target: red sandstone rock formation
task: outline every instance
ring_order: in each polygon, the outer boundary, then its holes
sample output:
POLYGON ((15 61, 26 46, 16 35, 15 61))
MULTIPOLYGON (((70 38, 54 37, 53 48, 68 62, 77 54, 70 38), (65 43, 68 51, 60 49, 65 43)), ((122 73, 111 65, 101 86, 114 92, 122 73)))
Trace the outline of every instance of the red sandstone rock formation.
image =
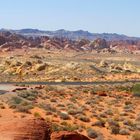
POLYGON ((0 50, 7 49, 8 47, 9 51, 13 51, 14 49, 31 48, 44 48, 50 50, 69 50, 80 51, 89 50, 87 51, 96 50, 105 50, 105 48, 108 52, 112 52, 112 50, 116 52, 122 51, 123 52, 129 52, 131 53, 135 51, 140 50, 140 41, 138 40, 129 40, 111 41, 107 41, 104 39, 100 39, 100 38, 93 41, 85 40, 87 39, 76 40, 72 40, 64 38, 59 38, 53 37, 55 38, 47 37, 42 37, 44 36, 36 37, 27 37, 20 35, 8 32, 3 32, 5 33, 0 32, 0 50))
POLYGON ((0 139, 9 140, 90 140, 87 137, 80 134, 76 132, 68 132, 64 131, 58 132, 53 132, 52 134, 50 124, 46 123, 46 121, 45 120, 40 118, 36 119, 24 119, 24 118, 20 120, 13 120, 3 124, 3 125, 0 126, 0 139))
POLYGON ((62 131, 61 132, 57 132, 52 134, 51 139, 52 140, 89 140, 89 138, 87 138, 87 137, 76 132, 72 132, 62 131))

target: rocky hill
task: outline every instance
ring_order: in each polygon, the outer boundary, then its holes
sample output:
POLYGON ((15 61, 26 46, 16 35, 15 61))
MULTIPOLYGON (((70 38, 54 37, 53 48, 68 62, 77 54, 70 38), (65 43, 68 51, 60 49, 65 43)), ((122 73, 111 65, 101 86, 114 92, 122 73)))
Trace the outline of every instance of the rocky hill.
POLYGON ((0 130, 2 130, 2 132, 0 136, 0 139, 11 140, 26 140, 24 139, 31 140, 90 140, 87 137, 76 132, 60 131, 59 133, 51 132, 51 125, 47 123, 46 122, 44 119, 39 118, 37 119, 33 118, 31 119, 22 119, 22 121, 20 120, 12 121, 4 124, 3 127, 0 127, 0 130))
POLYGON ((120 40, 140 40, 140 38, 138 37, 130 37, 122 34, 110 33, 92 33, 87 31, 81 30, 74 31, 70 31, 62 29, 54 31, 47 31, 35 29, 26 28, 28 29, 14 30, 1 29, 0 31, 8 31, 19 34, 29 36, 46 36, 66 38, 73 40, 86 39, 90 40, 94 40, 99 38, 104 39, 108 41, 117 40, 117 41, 120 40))
MULTIPOLYGON (((112 52, 110 53, 119 52, 129 52, 134 53, 132 52, 140 50, 140 40, 123 40, 117 41, 119 40, 113 40, 109 41, 102 38, 98 38, 94 40, 82 39, 74 40, 62 37, 61 34, 59 37, 41 36, 25 36, 20 34, 25 33, 29 33, 33 30, 21 30, 20 32, 16 33, 5 31, 1 31, 0 34, 0 50, 3 51, 11 51, 15 49, 25 48, 23 49, 30 48, 44 48, 50 50, 65 50, 84 51, 90 51, 94 50, 98 52, 112 52)), ((38 30, 34 30, 34 32, 35 34, 39 32, 38 30)), ((61 31, 58 32, 66 32, 61 30, 61 31)), ((87 34, 89 34, 88 31, 87 34)), ((81 32, 83 31, 78 31, 81 32)))

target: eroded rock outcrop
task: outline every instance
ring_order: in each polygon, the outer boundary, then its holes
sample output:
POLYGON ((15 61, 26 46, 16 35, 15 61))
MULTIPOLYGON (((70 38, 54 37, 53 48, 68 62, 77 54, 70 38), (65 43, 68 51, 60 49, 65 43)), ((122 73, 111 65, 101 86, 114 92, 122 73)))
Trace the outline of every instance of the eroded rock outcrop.
POLYGON ((0 139, 9 140, 90 140, 87 137, 76 132, 66 132, 68 131, 52 132, 51 129, 51 124, 46 122, 44 119, 40 118, 34 118, 26 119, 22 118, 22 120, 14 120, 7 122, 1 126, 0 127, 0 139))
POLYGON ((50 126, 42 119, 33 119, 31 120, 25 120, 21 122, 20 126, 19 126, 15 129, 17 129, 17 134, 15 134, 14 139, 15 140, 23 140, 27 139, 34 140, 50 140, 51 130, 50 131, 50 126))
POLYGON ((8 49, 8 51, 13 51, 14 49, 18 49, 37 48, 43 48, 49 50, 63 50, 86 51, 90 51, 94 50, 100 52, 107 52, 111 53, 118 52, 127 52, 132 53, 140 50, 140 41, 123 40, 109 41, 106 40, 101 38, 98 38, 94 40, 81 39, 77 40, 72 40, 67 38, 59 37, 45 37, 41 36, 35 37, 28 37, 13 33, 7 32, 0 32, 0 48, 1 50, 5 49, 4 50, 8 49))
POLYGON ((50 129, 50 125, 46 123, 44 119, 38 118, 40 119, 25 119, 13 121, 5 123, 6 124, 0 127, 1 132, 0 139, 11 140, 50 140, 51 131, 50 129))
POLYGON ((53 133, 51 137, 51 140, 91 140, 85 136, 80 134, 76 132, 72 132, 62 131, 61 132, 53 133))

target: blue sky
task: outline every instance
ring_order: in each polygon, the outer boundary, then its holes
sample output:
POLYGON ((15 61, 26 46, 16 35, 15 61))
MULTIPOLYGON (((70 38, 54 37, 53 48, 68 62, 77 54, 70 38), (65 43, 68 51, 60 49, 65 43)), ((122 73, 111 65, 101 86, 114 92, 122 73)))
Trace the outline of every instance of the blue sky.
POLYGON ((132 36, 140 36, 140 0, 0 0, 0 28, 10 28, 14 29, 29 28, 35 28, 47 30, 65 29, 70 30, 77 30, 81 29, 91 31, 89 32, 103 33, 103 32, 124 34, 132 36))

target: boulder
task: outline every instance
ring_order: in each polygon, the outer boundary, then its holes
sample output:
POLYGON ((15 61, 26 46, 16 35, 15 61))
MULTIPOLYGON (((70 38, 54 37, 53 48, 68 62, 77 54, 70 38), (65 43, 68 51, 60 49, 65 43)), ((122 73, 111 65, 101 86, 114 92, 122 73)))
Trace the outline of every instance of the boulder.
POLYGON ((119 134, 124 135, 129 135, 130 133, 128 129, 123 128, 123 130, 122 128, 119 132, 119 134))
POLYGON ((42 71, 45 70, 46 66, 46 64, 37 64, 36 67, 37 72, 38 71, 42 71))
POLYGON ((108 67, 110 65, 108 63, 103 60, 99 63, 100 68, 101 67, 108 67))
POLYGON ((96 49, 100 49, 109 48, 109 46, 106 41, 107 40, 103 39, 99 38, 99 39, 94 40, 93 45, 94 43, 94 48, 96 49))
POLYGON ((62 131, 58 132, 52 133, 51 140, 91 140, 85 136, 80 134, 76 132, 69 132, 65 131, 62 131))
POLYGON ((79 64, 75 62, 69 62, 71 63, 67 63, 64 68, 69 69, 77 69, 79 66, 79 64))

